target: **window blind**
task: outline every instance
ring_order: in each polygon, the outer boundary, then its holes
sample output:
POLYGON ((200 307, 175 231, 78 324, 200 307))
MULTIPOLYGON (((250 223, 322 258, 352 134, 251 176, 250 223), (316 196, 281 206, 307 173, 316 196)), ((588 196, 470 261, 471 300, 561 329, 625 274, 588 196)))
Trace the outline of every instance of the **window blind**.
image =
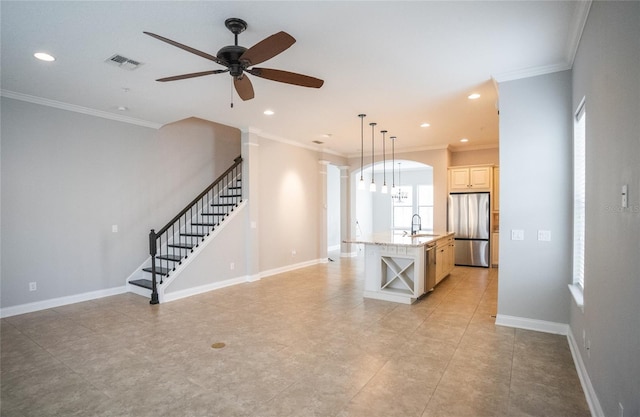
POLYGON ((573 168, 574 174, 574 205, 573 210, 574 214, 573 227, 574 236, 573 241, 573 282, 584 289, 585 238, 586 196, 586 175, 585 171, 586 165, 586 112, 585 105, 583 100, 575 114, 574 127, 574 150, 573 148, 574 160, 573 168))

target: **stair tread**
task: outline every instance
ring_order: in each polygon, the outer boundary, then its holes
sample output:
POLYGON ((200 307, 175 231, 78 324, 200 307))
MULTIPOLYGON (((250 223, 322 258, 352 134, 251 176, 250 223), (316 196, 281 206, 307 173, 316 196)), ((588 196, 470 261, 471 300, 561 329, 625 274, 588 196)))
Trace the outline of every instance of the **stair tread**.
POLYGON ((147 279, 138 279, 140 280, 135 280, 129 281, 129 284, 135 285, 140 287, 152 290, 152 281, 147 279))
MULTIPOLYGON (((161 267, 156 266, 156 274, 159 275, 163 275, 165 276, 169 274, 170 270, 169 268, 161 267)), ((148 268, 143 268, 143 271, 151 273, 152 272, 151 267, 146 267, 148 268)))
POLYGON ((171 254, 166 254, 162 255, 159 255, 155 257, 158 259, 173 261, 177 262, 181 260, 182 260, 183 256, 179 255, 171 254))
POLYGON ((233 198, 242 197, 242 195, 240 194, 226 194, 224 195, 220 195, 220 198, 233 198))
POLYGON ((167 245, 170 247, 178 248, 189 249, 193 248, 196 245, 192 243, 177 242, 179 243, 174 243, 167 245))
POLYGON ((218 223, 201 223, 195 222, 197 223, 191 223, 191 226, 202 227, 206 227, 211 226, 209 227, 214 227, 218 225, 218 223))
POLYGON ((237 204, 235 203, 212 203, 211 206, 213 207, 230 206, 234 206, 237 204))
POLYGON ((181 236, 190 237, 204 237, 207 235, 204 233, 198 233, 191 232, 187 233, 180 233, 181 236))
POLYGON ((200 214, 203 216, 225 216, 228 214, 226 213, 212 213, 204 212, 200 214))

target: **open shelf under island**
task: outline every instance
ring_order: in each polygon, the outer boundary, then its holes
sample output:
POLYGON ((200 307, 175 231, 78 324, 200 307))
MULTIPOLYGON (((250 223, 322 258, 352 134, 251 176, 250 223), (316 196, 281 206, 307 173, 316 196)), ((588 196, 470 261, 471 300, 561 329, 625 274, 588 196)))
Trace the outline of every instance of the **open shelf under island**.
POLYGON ((365 286, 364 297, 408 304, 412 304, 421 296, 432 289, 453 270, 455 251, 453 233, 441 233, 427 234, 419 233, 413 236, 390 233, 379 233, 367 237, 346 241, 346 243, 365 244, 365 286))

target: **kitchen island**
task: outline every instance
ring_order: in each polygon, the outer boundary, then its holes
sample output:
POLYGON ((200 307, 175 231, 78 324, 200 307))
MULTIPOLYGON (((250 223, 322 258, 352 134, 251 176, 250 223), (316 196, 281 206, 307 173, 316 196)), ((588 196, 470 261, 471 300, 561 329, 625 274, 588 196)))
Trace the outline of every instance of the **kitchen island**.
POLYGON ((412 304, 421 296, 432 289, 445 277, 450 273, 453 268, 454 246, 453 233, 426 234, 406 235, 390 233, 379 233, 367 237, 346 241, 348 243, 365 244, 365 286, 364 297, 408 304, 412 304))

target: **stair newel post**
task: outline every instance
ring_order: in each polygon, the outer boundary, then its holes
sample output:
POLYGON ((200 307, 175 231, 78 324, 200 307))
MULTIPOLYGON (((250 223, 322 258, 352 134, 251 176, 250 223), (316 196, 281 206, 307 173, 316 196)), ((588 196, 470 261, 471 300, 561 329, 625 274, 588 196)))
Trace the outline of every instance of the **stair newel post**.
POLYGON ((151 297, 150 304, 158 304, 159 302, 157 289, 156 276, 156 270, 155 261, 157 252, 156 243, 156 234, 154 229, 151 229, 149 236, 149 250, 151 257, 152 289, 152 293, 151 297))

